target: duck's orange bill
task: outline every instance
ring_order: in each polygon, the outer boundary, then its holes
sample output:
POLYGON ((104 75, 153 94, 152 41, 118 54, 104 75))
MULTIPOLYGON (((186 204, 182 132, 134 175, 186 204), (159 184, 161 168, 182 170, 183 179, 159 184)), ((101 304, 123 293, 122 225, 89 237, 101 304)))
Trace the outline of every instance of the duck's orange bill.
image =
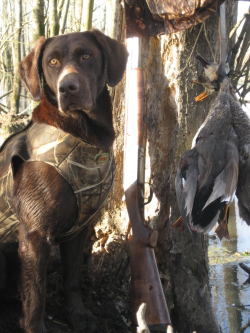
POLYGON ((208 97, 208 95, 206 91, 203 92, 197 96, 195 98, 196 103, 197 102, 201 102, 202 101, 208 97))

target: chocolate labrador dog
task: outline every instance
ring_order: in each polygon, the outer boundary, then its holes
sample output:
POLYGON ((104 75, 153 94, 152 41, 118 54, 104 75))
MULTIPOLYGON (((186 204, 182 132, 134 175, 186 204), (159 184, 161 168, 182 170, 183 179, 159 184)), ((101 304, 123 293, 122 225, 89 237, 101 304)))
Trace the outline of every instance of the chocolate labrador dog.
POLYGON ((46 285, 46 270, 51 244, 58 242, 60 247, 64 279, 65 303, 69 319, 75 331, 92 331, 86 323, 88 316, 83 307, 80 290, 80 271, 81 253, 84 246, 83 237, 87 227, 94 221, 111 187, 114 173, 114 163, 112 151, 112 145, 115 135, 112 122, 112 106, 106 84, 113 87, 121 80, 126 66, 127 52, 123 45, 96 30, 68 34, 47 39, 40 37, 31 53, 20 63, 20 74, 34 100, 41 102, 33 111, 31 123, 22 131, 8 138, 1 149, 0 158, 1 193, 0 208, 0 243, 11 242, 18 236, 19 244, 19 255, 21 263, 21 295, 23 311, 22 327, 26 333, 45 333, 44 316, 46 285))

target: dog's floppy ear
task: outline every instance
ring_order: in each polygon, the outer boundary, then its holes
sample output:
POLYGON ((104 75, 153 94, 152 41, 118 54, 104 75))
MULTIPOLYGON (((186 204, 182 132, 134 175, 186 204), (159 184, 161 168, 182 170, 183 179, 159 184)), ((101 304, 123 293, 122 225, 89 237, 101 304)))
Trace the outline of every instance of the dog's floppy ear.
POLYGON ((42 95, 42 91, 39 74, 39 57, 43 46, 46 40, 45 37, 41 36, 37 41, 34 48, 31 51, 21 62, 19 66, 19 72, 21 77, 32 96, 35 101, 39 101, 41 99, 42 95))
POLYGON ((105 35, 98 30, 94 30, 90 32, 93 34, 97 41, 101 46, 104 52, 106 58, 107 64, 107 74, 108 78, 107 85, 114 86, 121 80, 126 67, 128 53, 124 45, 117 41, 105 35))

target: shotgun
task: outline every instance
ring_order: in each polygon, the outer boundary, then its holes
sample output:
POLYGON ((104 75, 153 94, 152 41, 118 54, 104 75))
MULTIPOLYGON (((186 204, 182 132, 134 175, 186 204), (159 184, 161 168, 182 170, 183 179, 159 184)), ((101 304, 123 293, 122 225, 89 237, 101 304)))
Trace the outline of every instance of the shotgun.
MULTIPOLYGON (((171 322, 159 274, 154 251, 154 247, 157 245, 158 232, 149 228, 145 225, 144 214, 144 193, 145 171, 146 130, 146 126, 144 120, 145 114, 143 90, 143 76, 142 69, 138 60, 136 68, 127 69, 134 72, 132 76, 134 81, 132 85, 130 83, 129 88, 134 90, 137 100, 136 107, 132 110, 133 114, 137 113, 137 119, 138 137, 134 145, 138 144, 137 161, 137 176, 135 181, 125 189, 126 204, 132 231, 132 235, 128 240, 128 249, 130 261, 131 273, 131 303, 134 323, 136 323, 136 314, 141 304, 145 302, 146 306, 145 320, 148 327, 148 332, 172 332, 171 322)), ((127 118, 129 113, 127 111, 127 118)))
POLYGON ((131 272, 131 284, 132 306, 132 312, 135 316, 141 303, 146 303, 147 307, 145 318, 145 320, 151 332, 167 332, 167 326, 171 324, 170 318, 160 279, 154 252, 154 247, 156 246, 158 234, 156 230, 152 230, 146 226, 140 212, 139 201, 139 193, 138 184, 134 183, 126 190, 125 194, 128 213, 133 233, 132 237, 128 240, 128 244, 131 272))

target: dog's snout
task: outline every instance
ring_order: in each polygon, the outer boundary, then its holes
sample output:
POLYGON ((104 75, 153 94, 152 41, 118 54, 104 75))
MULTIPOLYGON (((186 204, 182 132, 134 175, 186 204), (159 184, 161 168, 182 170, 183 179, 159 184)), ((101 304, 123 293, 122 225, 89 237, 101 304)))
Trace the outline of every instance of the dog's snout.
POLYGON ((60 81, 59 88, 60 95, 61 94, 65 95, 68 94, 75 94, 79 92, 79 82, 76 80, 71 79, 73 78, 64 78, 64 79, 60 81))
POLYGON ((58 93, 59 109, 64 112, 72 111, 77 110, 92 110, 94 103, 93 95, 92 97, 93 92, 90 88, 90 84, 86 78, 80 78, 79 73, 75 72, 68 73, 65 69, 59 78, 58 85, 57 90, 58 88, 58 93))

